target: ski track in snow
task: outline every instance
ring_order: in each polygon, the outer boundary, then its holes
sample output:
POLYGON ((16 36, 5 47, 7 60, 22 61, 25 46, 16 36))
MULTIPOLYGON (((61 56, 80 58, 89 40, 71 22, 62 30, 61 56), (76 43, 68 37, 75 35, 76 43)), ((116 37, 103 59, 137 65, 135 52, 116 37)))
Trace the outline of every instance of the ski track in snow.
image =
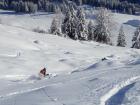
POLYGON ((18 54, 12 54, 14 55, 6 54, 0 54, 0 57, 12 57, 10 58, 18 57, 18 54))
MULTIPOLYGON (((0 98, 4 98, 9 97, 14 95, 18 95, 31 92, 46 88, 46 87, 56 85, 61 83, 61 81, 60 81, 47 85, 41 87, 37 87, 32 89, 23 90, 10 93, 3 95, 0 96, 0 98)), ((76 79, 75 78, 65 82, 69 82, 76 81, 88 79, 94 76, 96 76, 107 73, 108 72, 110 72, 110 70, 114 71, 117 69, 122 68, 120 67, 115 67, 115 69, 112 69, 112 67, 109 71, 108 69, 106 70, 107 69, 103 70, 101 70, 103 71, 99 73, 92 75, 94 74, 87 75, 87 76, 76 79)), ((27 77, 29 78, 31 76, 25 76, 23 75, 24 76, 17 75, 16 77, 18 78, 18 77, 22 78, 21 77, 25 79, 25 77, 26 77, 27 80, 27 77)), ((16 76, 14 74, 14 76, 7 75, 5 78, 12 78, 16 76)), ((65 83, 64 80, 63 83, 65 83)))
MULTIPOLYGON (((128 66, 120 66, 116 67, 113 67, 109 69, 107 69, 101 70, 103 71, 95 74, 94 73, 86 75, 86 76, 78 78, 75 78, 65 81, 66 82, 62 81, 58 81, 48 85, 45 85, 41 87, 37 87, 32 89, 28 89, 19 91, 17 91, 3 95, 0 96, 0 98, 4 98, 16 95, 18 95, 22 94, 36 91, 42 89, 46 88, 46 87, 55 85, 67 82, 70 82, 82 80, 89 79, 93 77, 98 77, 96 76, 100 75, 110 72, 110 69, 112 71, 116 71, 116 69, 125 68, 130 67, 128 66)), ((14 78, 14 77, 18 78, 22 78, 23 81, 25 78, 25 80, 29 78, 30 77, 32 76, 22 75, 8 75, 2 78, 14 78)), ((138 77, 132 77, 134 78, 130 79, 129 78, 130 82, 136 78, 138 77)), ((126 83, 126 85, 125 84, 125 82, 123 82, 125 86, 129 84, 127 84, 127 80, 126 83)), ((122 88, 124 87, 120 87, 118 91, 122 88)), ((120 86, 119 84, 119 86, 115 86, 116 88, 120 86)), ((108 98, 107 99, 107 100, 105 99, 107 101, 109 98, 111 97, 108 98)), ((104 105, 106 104, 102 104, 100 105, 104 105)), ((108 97, 107 94, 105 97, 107 96, 108 97)), ((113 96, 115 93, 112 95, 113 96)), ((139 77, 140 79, 140 76, 139 77)), ((114 90, 113 91, 114 93, 114 90)))
POLYGON ((16 95, 18 95, 31 92, 35 91, 46 88, 46 87, 59 84, 61 83, 55 83, 53 84, 52 84, 44 86, 31 89, 23 90, 15 92, 10 93, 3 95, 0 96, 0 98, 4 98, 16 95))
MULTIPOLYGON (((56 85, 61 83, 61 81, 57 82, 56 82, 52 84, 43 86, 41 87, 39 87, 31 89, 23 90, 10 93, 0 96, 0 98, 4 98, 9 97, 14 95, 18 95, 31 92, 35 91, 46 88, 46 87, 56 85)), ((98 73, 94 75, 92 74, 85 77, 82 77, 75 80, 75 78, 71 80, 65 82, 70 82, 75 81, 82 80, 90 78, 94 76, 97 76, 108 72, 110 71, 106 70, 105 71, 98 73)), ((63 83, 65 83, 64 80, 63 83)))
POLYGON ((110 90, 110 91, 100 98, 100 105, 106 105, 106 102, 112 97, 116 94, 122 89, 127 86, 135 82, 139 79, 140 79, 140 76, 135 76, 137 77, 132 77, 125 81, 121 82, 121 83, 114 86, 115 87, 110 90))

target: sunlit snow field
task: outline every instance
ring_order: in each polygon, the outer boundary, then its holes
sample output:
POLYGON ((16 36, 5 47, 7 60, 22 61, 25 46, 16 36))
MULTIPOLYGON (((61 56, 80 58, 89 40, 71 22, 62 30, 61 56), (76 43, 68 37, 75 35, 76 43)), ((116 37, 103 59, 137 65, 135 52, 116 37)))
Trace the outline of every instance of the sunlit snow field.
POLYGON ((50 26, 52 20, 55 14, 42 13, 30 14, 17 14, 17 15, 13 12, 0 10, 0 85, 0 105, 139 105, 140 103, 140 50, 135 49, 131 49, 131 43, 132 37, 137 25, 135 22, 140 20, 140 16, 127 15, 114 13, 113 17, 114 23, 114 28, 112 32, 113 42, 115 46, 116 42, 116 37, 117 37, 119 28, 123 24, 126 37, 128 44, 126 48, 111 46, 94 42, 72 41, 74 40, 63 38, 58 36, 33 32, 33 29, 39 27, 47 32, 50 26), (38 71, 44 67, 47 67, 47 72, 51 74, 50 78, 48 78, 41 80, 38 77, 38 71), (106 57, 106 60, 101 60, 106 57), (37 41, 38 43, 33 42, 37 41))

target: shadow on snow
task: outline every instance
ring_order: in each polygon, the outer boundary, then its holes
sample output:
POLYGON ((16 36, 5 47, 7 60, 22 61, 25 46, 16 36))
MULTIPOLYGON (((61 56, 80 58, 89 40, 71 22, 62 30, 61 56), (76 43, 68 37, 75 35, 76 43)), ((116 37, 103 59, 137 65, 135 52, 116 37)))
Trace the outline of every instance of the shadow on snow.
POLYGON ((131 84, 127 86, 122 89, 116 94, 109 99, 106 103, 106 105, 121 105, 125 100, 125 95, 128 90, 129 92, 129 88, 130 89, 136 84, 134 83, 132 84, 131 84))

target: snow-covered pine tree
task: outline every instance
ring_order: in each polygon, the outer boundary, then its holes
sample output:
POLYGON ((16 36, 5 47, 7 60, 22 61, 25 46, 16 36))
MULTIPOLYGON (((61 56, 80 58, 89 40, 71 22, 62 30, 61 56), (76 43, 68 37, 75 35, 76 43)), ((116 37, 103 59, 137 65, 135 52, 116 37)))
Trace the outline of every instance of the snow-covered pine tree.
POLYGON ((122 28, 120 28, 117 42, 117 46, 124 47, 126 46, 125 34, 123 30, 123 26, 120 27, 122 28))
POLYGON ((61 29, 63 34, 64 34, 72 39, 77 40, 78 38, 77 33, 77 29, 76 31, 77 27, 77 19, 75 13, 75 11, 72 5, 71 4, 69 8, 67 8, 67 13, 66 11, 65 17, 62 23, 61 29))
POLYGON ((90 20, 88 24, 88 40, 94 40, 94 26, 92 21, 90 20))
POLYGON ((68 10, 67 8, 64 19, 62 23, 61 28, 62 33, 67 34, 68 29, 70 26, 69 27, 71 15, 69 8, 68 10))
POLYGON ((9 1, 8 0, 4 0, 4 5, 3 5, 5 9, 9 7, 9 5, 8 7, 9 1))
POLYGON ((61 35, 60 30, 58 27, 58 23, 56 18, 54 18, 51 25, 50 30, 50 34, 56 35, 60 36, 61 35))
POLYGON ((78 5, 81 6, 83 1, 81 0, 76 0, 78 5))
POLYGON ((80 7, 77 12, 77 16, 76 14, 77 18, 77 29, 78 39, 81 40, 88 40, 88 35, 87 28, 86 24, 85 15, 82 9, 80 7))
POLYGON ((76 16, 75 5, 76 4, 70 3, 69 6, 70 11, 71 15, 70 23, 71 25, 71 29, 70 27, 71 31, 71 35, 69 37, 75 40, 79 39, 78 38, 77 29, 77 22, 78 20, 76 16))
POLYGON ((32 2, 28 2, 29 13, 33 13, 37 12, 37 8, 38 9, 36 4, 32 2))
POLYGON ((16 12, 22 12, 24 3, 22 2, 24 1, 19 1, 14 9, 15 9, 16 12))
POLYGON ((28 2, 25 2, 25 8, 24 9, 27 14, 29 11, 28 2))
POLYGON ((111 27, 110 27, 112 22, 111 21, 111 15, 109 11, 105 8, 100 8, 96 14, 96 24, 94 32, 94 37, 95 41, 102 43, 111 44, 112 44, 111 39, 111 32, 110 31, 111 27))
POLYGON ((132 42, 132 48, 135 48, 140 49, 140 25, 136 30, 133 37, 132 42))
POLYGON ((59 7, 56 12, 56 17, 58 24, 59 27, 61 27, 62 22, 64 18, 64 15, 60 9, 59 7))

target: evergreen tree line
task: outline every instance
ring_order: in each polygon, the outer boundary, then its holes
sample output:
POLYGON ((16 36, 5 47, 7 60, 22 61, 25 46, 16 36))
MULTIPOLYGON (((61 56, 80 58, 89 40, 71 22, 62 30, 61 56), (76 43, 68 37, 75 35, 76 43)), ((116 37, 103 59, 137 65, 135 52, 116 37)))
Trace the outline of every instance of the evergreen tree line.
MULTIPOLYGON (((100 8, 96 14, 96 24, 92 24, 94 23, 91 21, 88 22, 88 24, 86 24, 86 21, 84 13, 82 9, 80 8, 77 9, 79 10, 75 10, 72 5, 71 5, 67 11, 63 20, 62 21, 62 22, 59 26, 58 21, 58 19, 54 18, 52 22, 52 24, 50 28, 50 34, 66 37, 68 37, 74 40, 94 41, 101 43, 103 43, 107 44, 112 45, 111 34, 111 26, 112 24, 111 15, 108 10, 104 8, 100 8)), ((117 44, 115 45, 122 47, 126 47, 126 45, 127 45, 124 31, 123 26, 121 26, 119 32, 117 40, 117 44)), ((136 30, 133 37, 132 42, 132 48, 136 48, 140 49, 140 25, 136 30)))
POLYGON ((0 3, 0 8, 4 9, 15 10, 16 12, 31 13, 35 13, 38 9, 38 5, 34 2, 33 1, 33 0, 32 1, 28 0, 29 1, 21 0, 1 0, 0 3))
MULTIPOLYGON (((94 41, 98 42, 112 45, 111 36, 111 15, 107 9, 103 8, 99 9, 95 16, 96 16, 96 24, 92 24, 94 23, 91 21, 87 24, 86 22, 85 15, 82 9, 77 7, 75 3, 74 2, 70 2, 67 0, 1 0, 0 3, 0 7, 7 9, 8 8, 14 9, 15 11, 20 12, 34 13, 35 12, 39 9, 40 10, 44 10, 51 12, 55 12, 62 11, 64 14, 65 15, 63 21, 62 19, 61 25, 58 21, 58 19, 54 19, 51 26, 50 31, 51 34, 57 35, 65 37, 68 37, 75 40, 81 40, 94 41)), ((132 48, 136 48, 140 49, 140 27, 138 27, 134 34, 132 41, 132 48)), ((119 33, 117 42, 117 46, 125 47, 127 43, 126 44, 125 34, 123 30, 123 27, 121 27, 119 33)), ((105 0, 89 0, 91 1, 85 0, 77 0, 76 3, 80 5, 91 2, 91 5, 93 1, 100 2, 105 0)), ((129 0, 129 3, 134 3, 130 0, 129 0)), ((118 0, 118 3, 119 2, 124 0, 118 0)), ((117 0, 110 0, 116 2, 117 0)), ((137 2, 135 0, 133 1, 137 2)))
POLYGON ((71 0, 74 1, 78 4, 76 5, 79 5, 86 4, 97 7, 104 7, 108 9, 115 10, 113 11, 122 13, 131 14, 137 14, 140 10, 140 1, 138 0, 71 0))
POLYGON ((7 9, 15 10, 17 12, 33 13, 37 11, 38 10, 42 10, 48 12, 54 12, 58 11, 59 8, 61 11, 65 11, 65 7, 68 3, 68 2, 72 1, 78 5, 88 4, 89 5, 96 7, 106 7, 108 9, 114 10, 114 11, 123 13, 132 14, 137 14, 140 10, 140 1, 138 0, 1 0, 0 3, 0 8, 7 9))
POLYGON ((30 13, 34 13, 39 10, 39 11, 52 12, 56 12, 60 11, 65 12, 65 7, 66 9, 67 5, 71 4, 75 5, 75 9, 76 8, 76 4, 74 2, 68 3, 71 1, 67 0, 0 0, 0 8, 3 9, 13 10, 17 12, 30 13))
POLYGON ((82 9, 81 8, 75 9, 74 9, 73 5, 71 5, 67 8, 67 12, 65 14, 64 19, 63 19, 61 24, 59 26, 58 23, 58 19, 54 18, 52 22, 52 24, 49 31, 50 33, 50 34, 62 36, 72 38, 70 39, 76 40, 93 41, 91 40, 98 42, 112 45, 111 38, 111 31, 110 33, 111 21, 110 16, 111 16, 107 9, 103 8, 100 9, 96 14, 96 25, 94 25, 92 21, 89 21, 88 25, 85 18, 85 15, 82 9), (62 28, 59 28, 60 27, 62 28))
POLYGON ((6 9, 13 10, 17 12, 30 13, 34 13, 39 10, 42 10, 48 12, 55 12, 57 10, 59 1, 58 3, 51 2, 54 0, 1 0, 0 3, 0 8, 2 9, 6 9))

